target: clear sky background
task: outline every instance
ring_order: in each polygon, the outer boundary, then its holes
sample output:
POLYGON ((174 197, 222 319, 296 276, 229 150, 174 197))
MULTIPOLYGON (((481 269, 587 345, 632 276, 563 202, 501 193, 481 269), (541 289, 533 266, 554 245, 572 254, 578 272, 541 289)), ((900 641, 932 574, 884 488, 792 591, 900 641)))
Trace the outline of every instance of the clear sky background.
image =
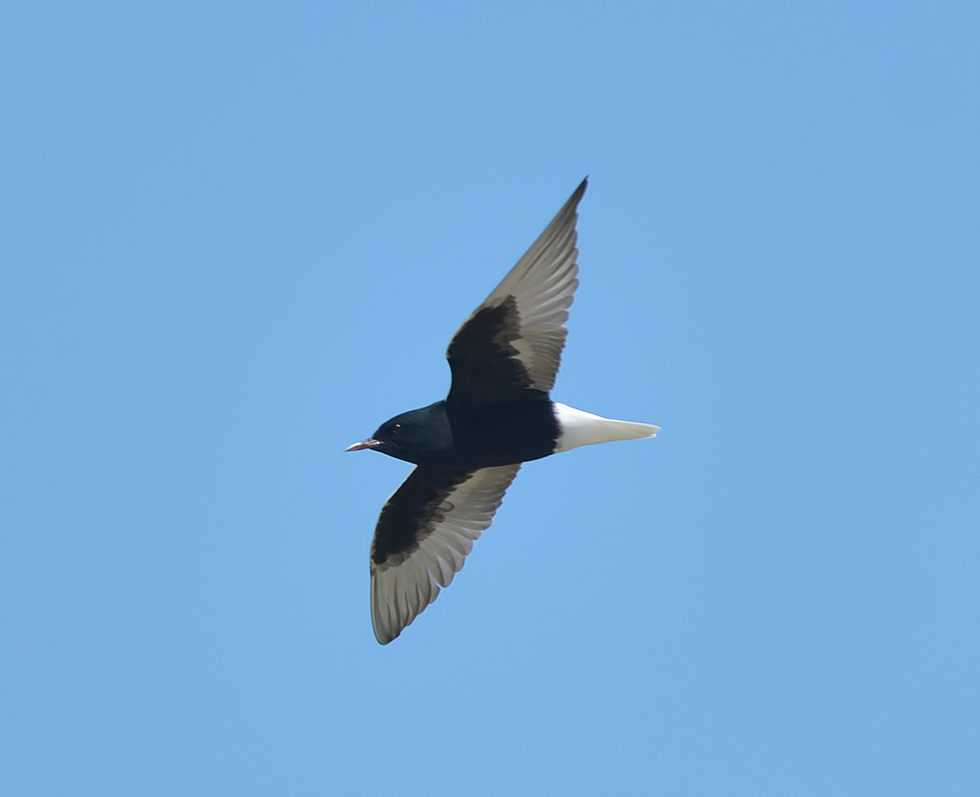
POLYGON ((11 795, 348 794, 978 795, 980 782, 980 14, 975 3, 224 3, 7 3, 0 15, 0 425, 0 792, 11 795), (455 329, 506 273, 587 173, 592 180, 579 212, 581 282, 555 398, 592 412, 662 425, 659 439, 587 448, 527 465, 457 581, 391 646, 376 644, 369 621, 367 552, 379 509, 410 467, 379 455, 342 453, 393 414, 443 398, 449 383, 444 351, 455 329))

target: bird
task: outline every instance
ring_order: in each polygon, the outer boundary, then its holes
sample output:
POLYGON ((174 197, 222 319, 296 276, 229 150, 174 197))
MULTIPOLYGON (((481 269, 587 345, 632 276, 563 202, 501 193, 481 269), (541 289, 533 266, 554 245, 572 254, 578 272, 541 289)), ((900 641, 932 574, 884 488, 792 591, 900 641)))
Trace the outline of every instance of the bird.
POLYGON ((655 437, 661 428, 651 424, 609 419, 553 401, 551 396, 567 335, 566 323, 578 284, 577 209, 589 183, 586 177, 526 253, 456 332, 447 350, 452 382, 446 399, 397 415, 383 423, 372 436, 348 447, 346 451, 374 450, 417 466, 386 502, 378 520, 370 550, 370 602, 373 630, 379 644, 388 644, 421 614, 460 571, 475 542, 488 527, 522 464, 582 446, 614 441, 655 437))

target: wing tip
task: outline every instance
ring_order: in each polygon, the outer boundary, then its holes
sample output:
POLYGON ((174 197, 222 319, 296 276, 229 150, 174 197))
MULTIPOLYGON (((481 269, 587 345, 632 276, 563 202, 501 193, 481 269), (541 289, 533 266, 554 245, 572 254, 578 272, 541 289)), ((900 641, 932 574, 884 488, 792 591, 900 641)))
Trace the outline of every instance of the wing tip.
MULTIPOLYGON (((574 210, 576 209, 584 194, 588 187, 589 177, 587 174, 585 177, 573 192, 565 204, 565 209, 570 208, 574 210)), ((559 211, 559 216, 562 214, 559 211)))

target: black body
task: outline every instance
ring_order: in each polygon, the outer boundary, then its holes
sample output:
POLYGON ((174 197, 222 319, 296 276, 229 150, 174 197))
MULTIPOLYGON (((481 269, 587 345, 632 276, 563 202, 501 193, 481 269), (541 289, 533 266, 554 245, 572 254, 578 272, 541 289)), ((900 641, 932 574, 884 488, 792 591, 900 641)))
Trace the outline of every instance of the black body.
POLYGON ((374 450, 411 463, 444 470, 469 472, 483 468, 526 462, 553 454, 560 431, 552 403, 545 393, 532 397, 480 407, 455 408, 446 401, 440 401, 426 407, 404 413, 389 420, 376 431, 372 439, 378 442, 374 450))

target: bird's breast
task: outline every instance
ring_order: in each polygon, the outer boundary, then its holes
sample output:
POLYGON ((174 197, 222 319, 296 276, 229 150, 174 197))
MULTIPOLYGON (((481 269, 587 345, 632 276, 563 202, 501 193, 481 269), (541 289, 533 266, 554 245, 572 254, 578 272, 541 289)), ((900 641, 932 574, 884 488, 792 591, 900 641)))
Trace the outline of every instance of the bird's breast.
POLYGON ((531 399, 492 405, 484 408, 448 411, 453 437, 453 455, 461 467, 472 469, 518 463, 541 458, 554 453, 560 430, 549 399, 531 399))

